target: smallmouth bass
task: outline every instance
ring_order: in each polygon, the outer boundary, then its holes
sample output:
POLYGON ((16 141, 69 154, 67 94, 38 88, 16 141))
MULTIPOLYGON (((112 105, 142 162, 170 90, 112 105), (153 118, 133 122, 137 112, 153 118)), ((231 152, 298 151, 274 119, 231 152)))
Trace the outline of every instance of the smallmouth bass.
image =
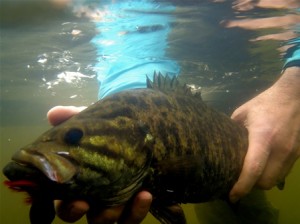
POLYGON ((40 136, 37 140, 21 149, 12 157, 12 161, 4 168, 3 172, 9 180, 7 184, 10 188, 26 192, 30 195, 32 202, 30 214, 31 223, 51 223, 55 215, 53 204, 53 199, 70 200, 86 200, 93 208, 103 208, 123 204, 130 200, 138 191, 145 190, 151 192, 154 198, 150 211, 161 223, 174 224, 181 224, 186 223, 183 211, 180 207, 179 203, 198 203, 220 199, 225 199, 240 173, 248 144, 248 135, 246 129, 237 124, 227 116, 212 109, 203 102, 199 93, 193 93, 190 87, 179 87, 177 79, 170 79, 159 74, 154 74, 153 81, 147 80, 147 89, 134 89, 117 93, 97 102, 78 114, 59 125, 52 128, 40 136))

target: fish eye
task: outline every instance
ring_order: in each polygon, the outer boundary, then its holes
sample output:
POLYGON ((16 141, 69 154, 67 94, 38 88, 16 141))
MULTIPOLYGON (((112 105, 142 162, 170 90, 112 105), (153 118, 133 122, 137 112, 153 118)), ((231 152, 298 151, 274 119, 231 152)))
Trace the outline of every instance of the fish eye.
POLYGON ((75 128, 73 128, 69 130, 65 133, 64 140, 67 144, 74 145, 78 144, 83 136, 83 131, 81 129, 75 128))

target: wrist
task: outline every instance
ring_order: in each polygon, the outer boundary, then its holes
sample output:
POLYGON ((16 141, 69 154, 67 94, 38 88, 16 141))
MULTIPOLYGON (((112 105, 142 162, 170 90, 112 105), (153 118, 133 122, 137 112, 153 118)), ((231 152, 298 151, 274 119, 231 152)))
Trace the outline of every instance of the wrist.
POLYGON ((279 91, 280 95, 284 95, 294 100, 300 101, 300 67, 292 66, 294 67, 289 67, 287 68, 283 71, 281 76, 277 81, 271 88, 273 88, 279 91))

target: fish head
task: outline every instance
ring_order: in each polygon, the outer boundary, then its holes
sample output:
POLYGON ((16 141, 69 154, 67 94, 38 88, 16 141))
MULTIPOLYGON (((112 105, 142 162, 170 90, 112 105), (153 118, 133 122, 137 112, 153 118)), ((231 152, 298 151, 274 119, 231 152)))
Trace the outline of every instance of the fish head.
MULTIPOLYGON (((60 125, 54 127, 43 134, 34 142, 22 148, 14 154, 12 158, 13 162, 19 165, 19 169, 31 167, 43 174, 49 180, 58 184, 68 185, 73 189, 90 194, 98 189, 105 198, 111 198, 119 194, 128 194, 133 192, 140 186, 143 179, 147 174, 147 169, 149 168, 152 155, 151 147, 153 139, 146 124, 131 117, 123 116, 111 117, 99 116, 93 115, 94 107, 92 107, 74 116, 60 125)), ((10 180, 15 181, 28 178, 35 182, 38 172, 32 172, 34 175, 20 175, 21 172, 14 172, 15 168, 9 169, 10 164, 5 169, 4 173, 10 180)))

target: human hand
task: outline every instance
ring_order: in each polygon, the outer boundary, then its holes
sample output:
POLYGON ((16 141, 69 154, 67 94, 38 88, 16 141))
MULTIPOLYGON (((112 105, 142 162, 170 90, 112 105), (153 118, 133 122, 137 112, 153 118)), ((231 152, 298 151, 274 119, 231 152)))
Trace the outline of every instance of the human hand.
MULTIPOLYGON (((229 196, 233 203, 248 193, 255 186, 264 189, 269 189, 278 184, 282 183, 300 154, 300 96, 298 83, 289 85, 285 82, 279 81, 273 85, 273 86, 240 107, 232 114, 232 118, 242 124, 248 129, 249 135, 249 145, 240 177, 232 189, 229 196), (292 91, 294 85, 295 90, 292 91)), ((300 69, 289 69, 297 73, 295 76, 299 75, 300 69)), ((293 74, 286 74, 288 80, 293 74)))
MULTIPOLYGON (((70 202, 64 201, 55 201, 55 209, 58 216, 63 220, 67 222, 74 222, 78 220, 86 214, 87 220, 89 224, 108 224, 112 223, 135 224, 141 223, 149 211, 152 200, 152 196, 149 192, 145 191, 141 191, 126 205, 118 206, 99 211, 95 211, 91 208, 87 202, 79 200, 70 202)), ((47 116, 50 123, 55 126, 61 123, 69 118, 74 115, 86 108, 84 107, 62 106, 58 106, 49 110, 47 116)))

